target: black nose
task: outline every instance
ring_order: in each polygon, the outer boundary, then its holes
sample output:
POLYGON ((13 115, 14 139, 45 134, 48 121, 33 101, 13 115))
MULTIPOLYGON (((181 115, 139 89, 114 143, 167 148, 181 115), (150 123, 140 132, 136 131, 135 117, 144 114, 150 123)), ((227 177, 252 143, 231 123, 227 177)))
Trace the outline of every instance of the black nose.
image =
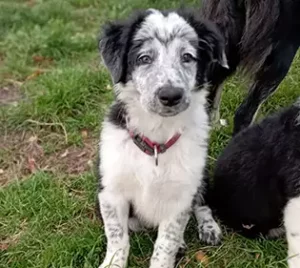
POLYGON ((182 99, 184 90, 182 88, 169 86, 165 86, 165 87, 160 88, 158 93, 158 97, 161 103, 165 106, 174 106, 179 103, 180 103, 181 99, 182 99))

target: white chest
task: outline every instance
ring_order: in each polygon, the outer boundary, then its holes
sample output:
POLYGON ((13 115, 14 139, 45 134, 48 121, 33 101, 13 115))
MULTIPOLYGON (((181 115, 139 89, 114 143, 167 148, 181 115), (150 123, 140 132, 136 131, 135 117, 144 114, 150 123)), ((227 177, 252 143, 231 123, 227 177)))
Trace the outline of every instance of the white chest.
POLYGON ((158 159, 158 166, 155 165, 155 159, 141 151, 133 142, 126 131, 107 125, 102 134, 101 145, 101 161, 102 185, 108 190, 125 196, 127 200, 133 204, 137 214, 151 225, 156 225, 163 219, 190 207, 193 198, 198 188, 201 184, 203 170, 205 163, 207 147, 206 144, 206 137, 201 137, 201 133, 184 133, 176 143, 163 154, 159 154, 158 159))

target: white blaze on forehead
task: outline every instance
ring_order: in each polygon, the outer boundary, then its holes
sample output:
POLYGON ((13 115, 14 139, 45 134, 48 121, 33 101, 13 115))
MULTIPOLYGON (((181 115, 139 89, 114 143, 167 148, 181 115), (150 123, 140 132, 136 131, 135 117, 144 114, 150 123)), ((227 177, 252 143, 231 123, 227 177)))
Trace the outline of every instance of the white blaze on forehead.
POLYGON ((152 38, 158 37, 161 40, 167 40, 171 37, 177 36, 180 37, 184 37, 188 39, 196 39, 197 35, 195 31, 192 26, 190 26, 188 22, 183 18, 174 12, 170 13, 165 16, 158 10, 150 9, 151 13, 146 17, 140 28, 137 32, 134 39, 137 40, 152 38))

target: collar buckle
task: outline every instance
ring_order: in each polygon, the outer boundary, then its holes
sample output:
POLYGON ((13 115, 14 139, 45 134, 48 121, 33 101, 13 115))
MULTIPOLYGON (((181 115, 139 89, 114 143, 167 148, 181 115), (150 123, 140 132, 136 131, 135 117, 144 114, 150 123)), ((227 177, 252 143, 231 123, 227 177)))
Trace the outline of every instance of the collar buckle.
POLYGON ((154 145, 154 153, 155 165, 158 166, 158 152, 157 145, 154 145))
POLYGON ((137 134, 132 137, 133 142, 137 145, 138 148, 147 154, 152 155, 154 154, 154 148, 151 147, 137 134))

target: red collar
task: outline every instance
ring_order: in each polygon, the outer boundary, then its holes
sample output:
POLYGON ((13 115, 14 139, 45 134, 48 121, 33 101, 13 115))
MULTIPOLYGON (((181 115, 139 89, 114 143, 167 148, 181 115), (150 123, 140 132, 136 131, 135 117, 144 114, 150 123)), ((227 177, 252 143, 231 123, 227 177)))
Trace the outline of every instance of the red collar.
POLYGON ((160 144, 152 141, 148 138, 146 136, 137 134, 132 131, 128 131, 133 141, 137 146, 140 150, 147 154, 155 157, 155 162, 157 166, 158 162, 158 154, 162 154, 163 153, 173 145, 177 142, 181 135, 180 133, 177 133, 165 143, 164 144, 160 144))

